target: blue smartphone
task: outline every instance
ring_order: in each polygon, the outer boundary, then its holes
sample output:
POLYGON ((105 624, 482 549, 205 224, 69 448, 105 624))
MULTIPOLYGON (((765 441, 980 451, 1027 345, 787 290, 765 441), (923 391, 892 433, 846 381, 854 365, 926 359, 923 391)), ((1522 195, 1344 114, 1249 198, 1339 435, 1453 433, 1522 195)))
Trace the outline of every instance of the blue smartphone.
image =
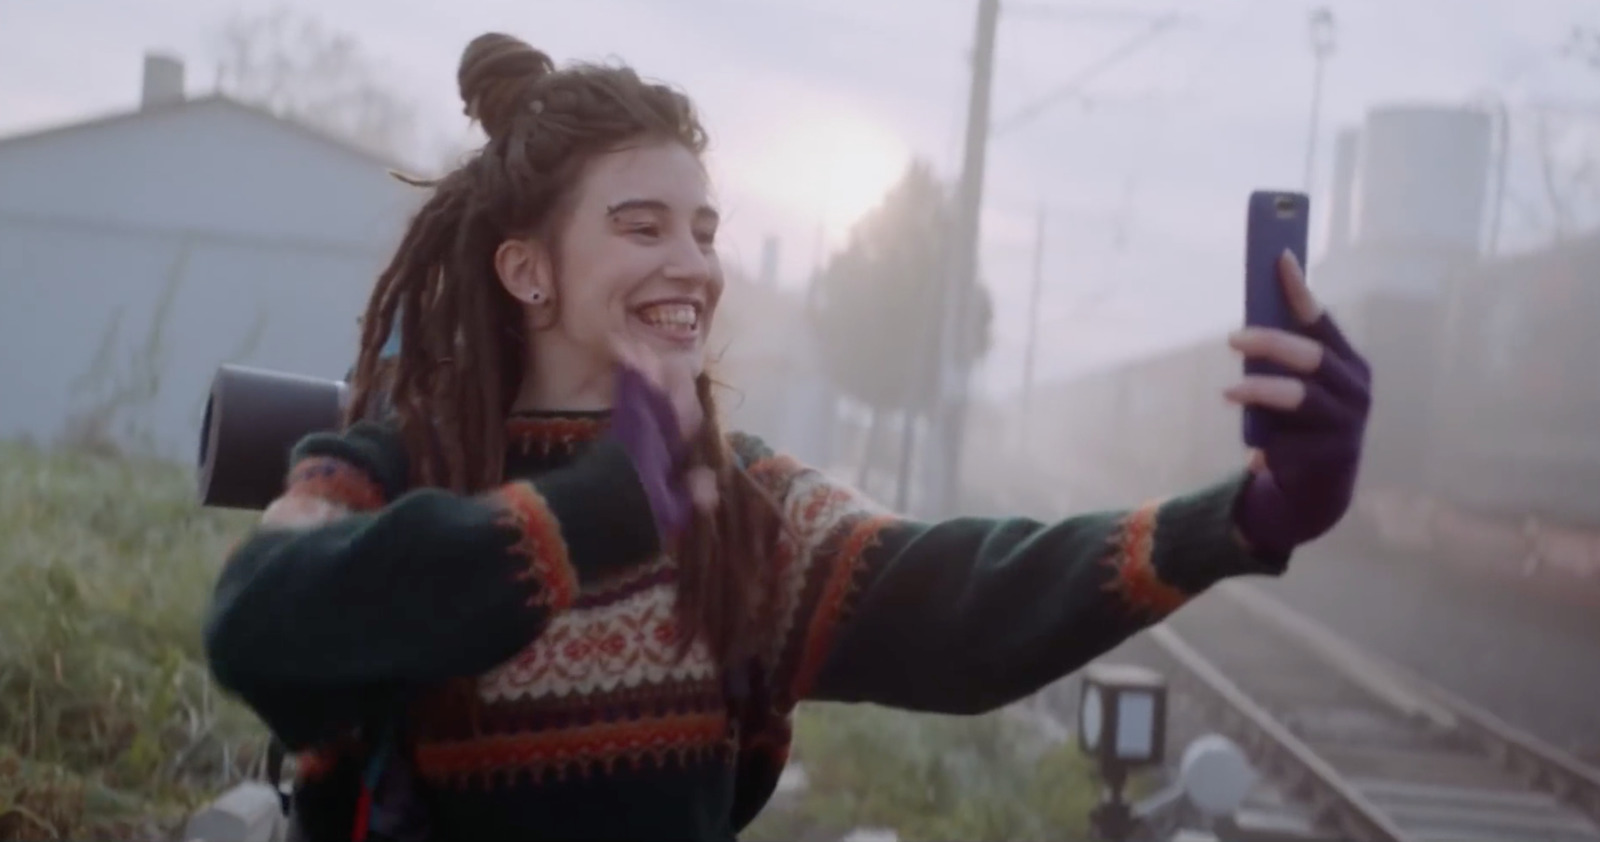
MULTIPOLYGON (((1250 193, 1248 206, 1245 278, 1245 325, 1295 330, 1297 326, 1282 286, 1278 265, 1279 258, 1285 250, 1292 252, 1301 265, 1305 267, 1308 235, 1309 196, 1301 192, 1261 190, 1250 193)), ((1247 447, 1262 448, 1271 432, 1271 414, 1253 407, 1245 407, 1243 414, 1243 439, 1247 447)), ((1284 372, 1273 363, 1246 358, 1244 365, 1245 374, 1279 374, 1284 372)))

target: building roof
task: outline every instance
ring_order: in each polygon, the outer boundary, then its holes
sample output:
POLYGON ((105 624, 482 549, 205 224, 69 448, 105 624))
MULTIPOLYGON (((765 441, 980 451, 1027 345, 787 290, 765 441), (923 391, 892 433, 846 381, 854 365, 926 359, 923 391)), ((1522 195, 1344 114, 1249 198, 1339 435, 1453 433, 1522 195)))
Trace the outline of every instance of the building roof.
POLYGON ((177 111, 223 109, 249 114, 278 128, 301 135, 352 157, 365 165, 379 165, 391 170, 405 172, 411 169, 403 163, 374 152, 315 127, 275 114, 264 108, 238 100, 220 92, 186 99, 176 103, 124 109, 78 121, 0 137, 0 151, 22 144, 45 143, 67 134, 103 130, 134 121, 170 115, 177 111))

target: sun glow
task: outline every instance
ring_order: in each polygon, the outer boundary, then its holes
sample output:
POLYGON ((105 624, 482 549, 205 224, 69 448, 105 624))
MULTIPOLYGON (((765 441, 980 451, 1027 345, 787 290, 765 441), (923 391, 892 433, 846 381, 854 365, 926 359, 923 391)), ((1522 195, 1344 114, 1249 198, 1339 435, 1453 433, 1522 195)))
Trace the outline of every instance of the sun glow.
POLYGON ((877 205, 904 172, 911 156, 906 145, 891 131, 867 117, 844 110, 803 113, 777 127, 734 169, 743 188, 778 206, 781 211, 822 226, 830 241, 842 237, 856 221, 877 205))

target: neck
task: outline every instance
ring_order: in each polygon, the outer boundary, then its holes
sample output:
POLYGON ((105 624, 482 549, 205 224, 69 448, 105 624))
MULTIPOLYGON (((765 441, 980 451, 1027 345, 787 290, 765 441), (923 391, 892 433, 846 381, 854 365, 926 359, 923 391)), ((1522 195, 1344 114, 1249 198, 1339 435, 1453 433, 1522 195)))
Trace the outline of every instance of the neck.
POLYGON ((544 331, 535 334, 531 344, 532 358, 525 366, 525 372, 512 408, 514 412, 593 411, 610 409, 613 403, 614 375, 610 365, 554 335, 556 331, 544 331))

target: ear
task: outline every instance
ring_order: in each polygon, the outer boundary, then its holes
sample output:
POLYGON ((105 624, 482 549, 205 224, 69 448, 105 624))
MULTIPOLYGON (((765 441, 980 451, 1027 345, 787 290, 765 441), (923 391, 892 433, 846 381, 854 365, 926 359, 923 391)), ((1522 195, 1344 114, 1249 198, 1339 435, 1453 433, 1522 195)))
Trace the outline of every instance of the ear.
POLYGON ((548 304, 554 298, 554 277, 553 266, 548 250, 536 241, 529 239, 510 239, 501 243, 494 255, 496 273, 502 285, 511 296, 528 305, 548 304))

